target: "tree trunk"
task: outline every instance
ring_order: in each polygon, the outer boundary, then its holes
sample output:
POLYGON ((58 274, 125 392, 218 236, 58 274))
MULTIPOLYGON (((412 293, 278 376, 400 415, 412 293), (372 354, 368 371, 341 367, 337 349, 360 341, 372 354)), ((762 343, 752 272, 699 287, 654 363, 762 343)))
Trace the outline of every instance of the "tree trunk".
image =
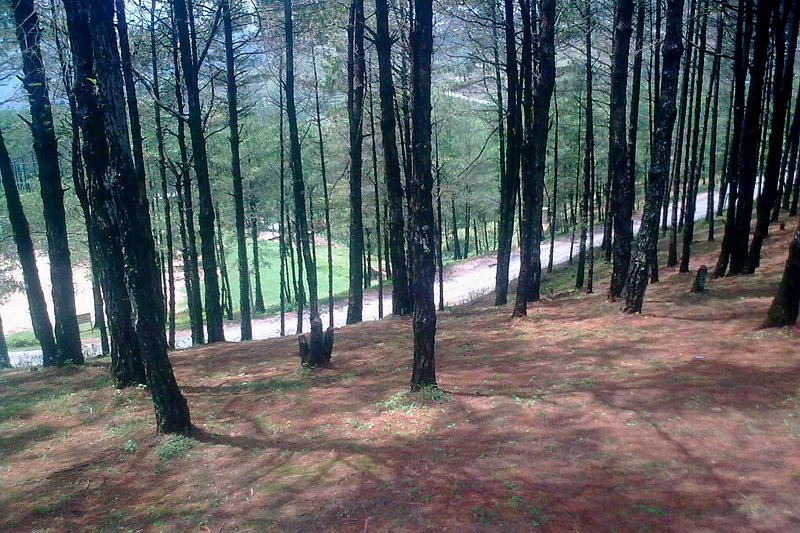
POLYGON ((507 145, 505 171, 505 179, 500 183, 499 227, 496 277, 495 284, 495 305, 503 305, 507 304, 510 259, 514 229, 515 206, 517 194, 520 184, 520 154, 522 139, 522 123, 518 103, 519 76, 517 67, 516 36, 514 20, 514 0, 505 0, 505 30, 506 52, 507 98, 507 145))
MULTIPOLYGON (((684 220, 681 258, 678 272, 688 273, 691 253, 691 247, 694 234, 694 223, 697 191, 700 183, 700 177, 704 163, 706 136, 711 101, 713 94, 715 81, 712 76, 702 127, 703 131, 702 144, 699 139, 701 126, 702 96, 705 68, 705 50, 708 24, 707 1, 701 0, 700 9, 702 14, 701 18, 698 45, 704 49, 698 51, 696 62, 695 85, 693 93, 694 101, 693 106, 692 129, 689 150, 686 155, 691 154, 691 167, 687 167, 686 190, 684 209, 684 220)), ((718 32, 718 38, 722 34, 718 32)))
MULTIPOLYGON (((158 164, 164 213, 164 218, 166 237, 166 247, 168 310, 167 318, 168 326, 168 347, 175 349, 175 333, 176 329, 175 322, 176 305, 175 298, 175 284, 173 246, 173 232, 171 214, 171 207, 167 182, 164 140, 164 132, 162 124, 160 101, 160 89, 155 30, 155 0, 151 4, 151 15, 149 32, 150 36, 152 79, 152 86, 154 102, 155 131, 157 144, 158 164)), ((125 9, 122 0, 118 0, 118 9, 125 9)), ((122 33, 122 29, 118 30, 122 33)))
POLYGON ((392 41, 389 30, 389 9, 387 0, 376 0, 376 30, 375 45, 377 54, 379 71, 379 87, 381 114, 380 125, 383 149, 384 177, 387 191, 388 219, 392 283, 392 314, 403 316, 410 315, 413 311, 406 259, 405 232, 403 205, 404 194, 401 179, 400 159, 398 154, 394 108, 395 91, 392 75, 391 53, 392 41))
POLYGON ((257 201, 255 193, 251 191, 250 202, 249 206, 250 212, 250 228, 252 249, 254 278, 254 312, 257 314, 264 314, 266 309, 263 294, 260 268, 261 264, 260 257, 259 234, 260 232, 257 201))
MULTIPOLYGON (((187 305, 189 312, 192 340, 193 345, 204 344, 205 338, 203 312, 203 305, 200 290, 200 282, 192 192, 192 187, 189 158, 185 132, 186 126, 185 120, 179 119, 177 123, 177 138, 181 160, 181 166, 176 175, 176 188, 179 200, 183 199, 181 211, 185 225, 186 241, 186 256, 184 260, 188 260, 189 281, 186 285, 187 289, 187 305)), ((171 42, 173 65, 175 80, 175 94, 176 108, 180 116, 184 117, 184 97, 182 88, 177 25, 173 5, 173 11, 171 19, 171 42)))
POLYGON ((665 191, 665 183, 669 176, 669 166, 673 128, 677 113, 676 100, 680 63, 683 48, 681 30, 683 15, 683 0, 667 0, 666 15, 666 33, 661 47, 663 60, 662 66, 659 98, 655 113, 654 148, 650 165, 644 212, 629 270, 628 277, 623 295, 622 310, 627 313, 637 313, 641 312, 649 276, 653 267, 652 258, 657 246, 659 229, 659 218, 665 191))
POLYGON ((25 290, 34 334, 42 349, 43 355, 43 364, 48 367, 57 364, 59 357, 54 335, 38 273, 33 243, 31 237, 29 224, 22 205, 14 176, 10 158, 8 154, 2 133, 0 130, 0 173, 5 194, 9 220, 11 226, 22 271, 25 290))
POLYGON ((791 326, 797 322, 800 305, 800 225, 799 225, 790 244, 789 252, 784 271, 777 293, 773 301, 763 324, 764 327, 780 327, 791 326))
POLYGON ((309 294, 309 311, 311 326, 310 337, 307 342, 308 351, 301 350, 301 363, 306 366, 315 367, 326 364, 330 361, 333 340, 331 327, 324 335, 318 309, 317 274, 310 247, 305 201, 305 188, 302 165, 302 157, 299 136, 295 100, 293 22, 292 17, 292 0, 284 0, 284 19, 286 50, 286 80, 285 84, 286 110, 289 128, 290 155, 296 218, 296 229, 300 245, 299 250, 305 265, 309 294))
POLYGON ((433 181, 431 159, 431 71, 433 40, 433 17, 432 0, 414 0, 414 24, 411 42, 413 128, 412 139, 412 173, 409 190, 409 202, 412 255, 412 287, 414 306, 413 332, 414 336, 414 352, 411 385, 412 390, 436 384, 434 351, 435 347, 436 317, 433 288, 435 276, 435 249, 434 216, 432 200, 433 181))
POLYGON ((611 175, 610 205, 611 211, 608 216, 612 219, 613 233, 613 271, 609 291, 609 300, 616 300, 622 293, 630 259, 633 234, 632 217, 634 186, 631 180, 630 165, 626 136, 628 67, 634 5, 634 0, 620 0, 616 3, 614 25, 611 76, 610 115, 609 128, 609 167, 611 175))
POLYGON ((222 13, 224 32, 227 84, 228 116, 228 123, 231 152, 231 170, 233 189, 237 250, 237 259, 239 278, 239 301, 241 341, 252 340, 252 324, 250 300, 250 286, 245 225, 245 214, 240 152, 238 94, 236 75, 235 54, 233 38, 233 25, 230 0, 222 0, 222 13))
POLYGON ((456 213, 455 197, 451 197, 452 228, 453 252, 453 260, 460 260, 463 258, 461 248, 460 240, 458 234, 458 226, 457 222, 456 213))
POLYGON ((527 314, 527 302, 539 300, 541 272, 542 217, 547 140, 550 122, 549 117, 550 105, 555 82, 555 47, 554 42, 555 0, 544 0, 541 5, 539 25, 539 39, 535 60, 540 70, 534 88, 533 81, 533 37, 530 16, 531 2, 522 0, 523 46, 522 54, 523 70, 523 106, 526 110, 525 127, 525 140, 523 145, 522 188, 523 219, 521 223, 522 239, 520 250, 520 271, 513 316, 523 316, 527 314))
POLYGON ((0 369, 5 368, 10 368, 12 367, 9 355, 9 353, 2 322, 2 317, 0 317, 0 369))
POLYGON ((763 173, 763 187, 758 198, 756 226, 744 268, 744 273, 754 273, 759 266, 763 242, 768 236, 773 206, 781 200, 777 193, 783 148, 786 117, 793 87, 795 55, 797 47, 798 25, 800 18, 797 13, 798 5, 797 0, 784 0, 781 4, 782 9, 775 8, 774 20, 775 48, 775 74, 773 86, 772 113, 765 169, 763 173))
POLYGON ((193 161, 199 193, 199 220, 205 294, 206 317, 208 334, 207 339, 211 343, 224 341, 223 315, 220 302, 220 289, 216 258, 214 210, 209 177, 207 151, 198 80, 199 63, 190 41, 189 25, 194 23, 187 9, 187 0, 172 0, 178 34, 180 56, 186 92, 188 108, 188 122, 192 144, 193 161))
POLYGON ((769 2, 759 2, 756 8, 756 23, 748 98, 742 129, 742 136, 740 148, 739 183, 737 199, 734 234, 731 242, 729 275, 737 275, 745 272, 754 199, 755 187, 758 170, 758 161, 759 139, 762 125, 761 118, 763 103, 764 76, 769 53, 770 24, 775 7, 769 2))
POLYGON ((361 267, 362 256, 364 252, 364 235, 362 205, 363 135, 362 125, 363 121, 365 80, 364 27, 364 0, 352 0, 350 7, 350 20, 348 28, 348 103, 350 174, 349 281, 347 324, 362 322, 363 306, 363 273, 361 267))
POLYGON ((107 224, 121 240, 130 283, 137 336, 155 409, 157 426, 160 432, 187 432, 191 427, 188 406, 177 385, 167 353, 167 346, 163 328, 164 318, 161 289, 155 262, 155 248, 153 242, 145 184, 137 179, 130 151, 124 105, 123 84, 120 75, 120 64, 113 24, 113 5, 92 3, 91 11, 86 0, 65 0, 73 58, 76 64, 75 90, 85 147, 85 159, 96 205, 101 208, 97 212, 102 224, 107 224))
POLYGON ((49 361, 44 364, 82 364, 84 359, 75 308, 73 277, 67 231, 63 187, 61 183, 58 149, 45 69, 40 48, 41 31, 33 0, 12 0, 16 25, 16 32, 23 60, 23 84, 27 93, 31 116, 30 125, 39 172, 40 190, 44 213, 52 287, 55 323, 55 337, 58 347, 58 353, 55 361, 49 361))

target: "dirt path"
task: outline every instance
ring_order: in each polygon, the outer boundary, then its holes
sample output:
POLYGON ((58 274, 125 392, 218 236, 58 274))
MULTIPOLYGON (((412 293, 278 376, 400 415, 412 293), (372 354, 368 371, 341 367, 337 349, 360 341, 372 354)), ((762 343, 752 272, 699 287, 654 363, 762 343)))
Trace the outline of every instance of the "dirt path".
MULTIPOLYGON (((467 302, 490 292, 494 289, 496 271, 496 256, 492 254, 464 261, 447 267, 444 274, 444 292, 445 306, 449 307, 467 302)), ((254 341, 280 337, 280 315, 272 315, 255 319, 252 324, 254 341)), ((363 318, 365 322, 379 320, 379 300, 377 287, 364 292, 363 318)), ((10 355, 14 366, 29 366, 39 364, 42 353, 38 350, 17 351, 10 355)), ((561 237, 555 241, 554 252, 554 265, 564 264, 570 257, 571 237, 561 237)), ((334 310, 334 327, 341 327, 345 325, 347 312, 347 298, 335 301, 334 310)), ((225 323, 225 336, 228 341, 237 342, 241 340, 239 323, 235 320, 225 323)), ((183 349, 191 346, 190 330, 177 331, 176 340, 176 348, 183 349)), ((296 312, 288 312, 285 318, 287 335, 296 332, 297 318, 296 312)), ((388 316, 391 312, 391 287, 387 284, 384 288, 383 304, 384 314, 388 316)), ((515 280, 519 269, 519 250, 514 250, 511 257, 510 268, 511 278, 515 280)), ((542 258, 545 265, 549 256, 549 239, 541 247, 542 258)), ((594 245, 599 246, 603 237, 603 227, 595 231, 594 245)), ((707 193, 698 194, 697 206, 705 206, 707 193)), ((323 324, 328 325, 328 309, 325 305, 322 314, 323 324)), ((696 220, 702 220, 705 215, 705 209, 699 208, 696 214, 696 220)), ((98 345, 91 345, 86 347, 91 354, 98 350, 98 345)), ((309 322, 307 316, 304 320, 303 331, 309 331, 309 322)), ((640 223, 637 218, 634 222, 634 231, 638 230, 640 223)), ((438 305, 438 284, 435 291, 435 297, 438 305)), ((577 242, 574 251, 577 255, 577 242)))

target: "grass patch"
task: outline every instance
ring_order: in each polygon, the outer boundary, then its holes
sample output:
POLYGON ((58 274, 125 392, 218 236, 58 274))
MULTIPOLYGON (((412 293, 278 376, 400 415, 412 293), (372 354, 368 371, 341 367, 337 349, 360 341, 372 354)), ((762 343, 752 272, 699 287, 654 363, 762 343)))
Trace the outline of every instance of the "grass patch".
POLYGON ((388 399, 378 403, 378 410, 388 412, 403 412, 408 413, 423 407, 447 402, 450 398, 448 394, 437 387, 433 386, 426 386, 415 392, 399 392, 392 395, 388 399))
POLYGON ((167 461, 174 458, 186 455, 193 445, 193 441, 189 437, 178 435, 165 438, 155 449, 155 454, 157 458, 163 461, 167 461))
POLYGON ((303 381, 293 380, 289 380, 282 378, 273 378, 262 382, 251 382, 246 384, 247 391, 255 393, 267 391, 277 393, 282 393, 302 390, 306 390, 310 387, 309 383, 303 381))

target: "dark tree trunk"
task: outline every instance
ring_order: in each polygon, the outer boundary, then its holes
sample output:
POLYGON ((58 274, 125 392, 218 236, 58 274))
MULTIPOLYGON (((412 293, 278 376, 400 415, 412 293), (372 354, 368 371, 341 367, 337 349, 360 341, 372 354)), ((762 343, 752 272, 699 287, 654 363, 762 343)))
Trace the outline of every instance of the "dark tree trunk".
POLYGON ((325 156, 324 141, 321 120, 321 113, 315 48, 312 47, 312 59, 314 78, 316 121, 320 159, 320 166, 323 189, 323 194, 326 236, 328 272, 328 299, 329 327, 333 327, 334 323, 333 273, 333 263, 332 238, 330 216, 330 201, 327 177, 327 170, 325 156))
POLYGON ((33 146, 39 170, 40 191, 42 200, 47 239, 55 323, 55 337, 58 347, 57 359, 46 364, 83 363, 84 359, 75 308, 73 278, 67 232, 64 202, 64 191, 61 181, 58 150, 54 122, 40 46, 41 31, 33 0, 12 0, 18 41, 22 55, 23 67, 23 84, 27 93, 31 116, 30 125, 33 138, 33 146))
MULTIPOLYGON (((667 266, 671 267, 676 265, 678 260, 677 253, 677 238, 679 223, 680 192, 682 183, 682 170, 684 145, 686 137, 685 132, 687 126, 688 106, 690 95, 693 53, 694 47, 689 45, 683 60, 682 85, 678 110, 680 114, 677 137, 675 141, 675 155, 673 161, 673 165, 671 182, 672 186, 671 190, 672 196, 670 221, 670 237, 668 253, 667 266)), ((696 9, 696 0, 689 0, 690 4, 689 13, 689 24, 686 39, 693 42, 695 37, 696 9)))
POLYGON ((348 103, 350 174, 349 281, 347 324, 362 322, 363 306, 363 293, 364 281, 361 263, 364 252, 364 236, 362 202, 363 146, 363 123, 365 86, 364 21, 364 0, 353 0, 350 7, 350 20, 348 28, 348 103))
POLYGON ((301 349, 301 361, 303 365, 314 367, 326 364, 330 361, 333 339, 333 331, 330 327, 327 333, 323 334, 318 305, 317 273, 311 252, 305 202, 305 188, 302 165, 302 157, 298 129, 295 99, 293 23, 292 18, 292 0, 284 0, 284 21, 286 49, 286 80, 285 84, 286 110, 289 128, 290 154, 296 218, 296 229, 300 246, 301 263, 305 263, 309 294, 309 311, 311 326, 310 337, 307 341, 308 350, 301 349))
POLYGON ((525 128, 526 132, 523 148, 522 196, 523 218, 521 223, 522 239, 520 250, 520 271, 513 316, 523 316, 527 314, 527 302, 539 300, 541 272, 542 217, 547 140, 550 121, 549 112, 555 81, 555 47, 554 42, 555 0, 543 0, 541 4, 538 43, 535 60, 539 68, 535 88, 533 84, 533 32, 530 16, 530 1, 522 0, 523 44, 523 105, 526 110, 525 128))
POLYGON ((780 201, 777 191, 780 178, 781 160, 783 151, 785 124, 793 86, 795 57, 797 47, 798 25, 800 18, 797 13, 798 5, 797 0, 784 0, 781 4, 781 8, 775 8, 773 29, 775 48, 775 75, 773 83, 772 112, 768 145, 765 149, 768 153, 763 174, 763 186, 758 198, 756 224, 748 255, 743 271, 747 273, 754 273, 760 263, 762 244, 768 236, 773 206, 780 201))
POLYGON ((257 314, 264 314, 266 309, 263 294, 260 268, 261 264, 260 257, 259 234, 260 232, 257 200, 254 192, 251 191, 250 202, 249 206, 250 212, 250 229, 253 260, 254 282, 254 312, 257 314))
POLYGON ((5 368, 12 368, 11 362, 9 356, 8 346, 6 341, 4 329, 3 328, 2 317, 0 317, 0 369, 5 368))
MULTIPOLYGON (((189 158, 185 132, 186 126, 185 120, 179 118, 177 122, 177 139, 181 160, 181 166, 176 173, 176 188, 179 198, 182 202, 181 213, 185 225, 186 241, 186 255, 184 259, 187 263, 188 274, 187 291, 187 305, 189 312, 192 341, 193 345, 203 344, 205 340, 202 300, 200 290, 200 282, 192 192, 189 158)), ((173 9, 171 20, 171 43, 173 64, 175 79, 175 99, 177 111, 180 117, 184 117, 184 97, 182 88, 177 25, 173 9)))
MULTIPOLYGON (((280 277, 280 335, 285 337, 285 315, 287 299, 287 277, 288 272, 287 257, 287 248, 291 248, 291 236, 287 229, 288 224, 285 183, 285 146, 284 123, 284 80, 278 79, 279 91, 279 154, 280 164, 279 177, 280 189, 279 208, 280 212, 279 233, 280 277), (287 246, 287 233, 289 237, 289 246, 287 246)), ((283 63, 281 63, 281 71, 279 75, 283 76, 283 63)), ((292 259, 292 270, 294 268, 292 259)))
POLYGON ((435 276, 435 237, 432 195, 433 182, 431 159, 431 71, 433 40, 433 17, 432 0, 414 0, 414 25, 411 39, 412 91, 413 118, 412 123, 412 173, 409 190, 409 202, 412 255, 412 289, 414 305, 413 333, 414 337, 414 353, 411 389, 416 390, 429 385, 436 386, 434 351, 435 347, 436 317, 433 287, 435 276))
POLYGON ((444 269, 443 248, 443 242, 446 238, 446 229, 443 225, 441 178, 441 170, 439 158, 438 127, 435 131, 434 141, 435 145, 436 200, 437 234, 437 258, 438 280, 438 294, 439 298, 438 311, 444 311, 444 284, 443 273, 444 269))
POLYGON ((375 110, 372 86, 372 67, 370 62, 370 76, 368 85, 369 101, 370 133, 370 141, 372 154, 373 194, 375 204, 374 208, 375 222, 375 241, 376 245, 378 269, 377 268, 378 284, 378 314, 379 318, 383 318, 384 314, 383 299, 383 254, 382 238, 383 234, 381 224, 381 208, 378 173, 378 167, 377 146, 375 122, 375 110))
POLYGON ((747 77, 750 54, 752 31, 752 15, 753 3, 746 0, 739 0, 737 14, 736 43, 734 54, 734 92, 732 130, 728 151, 728 156, 726 166, 726 173, 728 204, 724 234, 719 257, 715 267, 713 277, 718 278, 726 275, 729 268, 730 258, 736 237, 736 217, 738 200, 741 190, 741 172, 740 163, 742 155, 741 148, 746 109, 747 87, 747 77))
POLYGON ((679 272, 688 274, 691 252, 691 246, 694 235, 694 221, 696 209, 696 198, 700 180, 700 176, 704 162, 707 127, 711 100, 713 96, 714 80, 712 76, 702 127, 703 133, 702 144, 699 139, 701 127, 702 95, 705 70, 705 51, 708 23, 707 2, 701 0, 700 8, 701 18, 698 45, 704 49, 698 51, 696 62, 695 85, 692 95, 694 99, 693 107, 692 128, 687 155, 691 154, 691 167, 687 165, 686 186, 686 192, 683 212, 684 218, 682 248, 679 272))
POLYGON ((624 285, 630 259, 633 234, 632 216, 634 185, 631 181, 626 135, 628 67, 634 5, 634 0, 619 0, 615 7, 611 76, 610 114, 609 131, 609 166, 611 177, 610 204, 611 208, 609 216, 613 221, 613 271, 609 291, 609 299, 614 300, 621 295, 624 285))
MULTIPOLYGON (((175 319, 176 307, 175 296, 176 292, 175 285, 173 246, 173 233, 171 213, 171 204, 168 190, 164 141, 164 132, 162 124, 160 101, 160 86, 155 29, 156 20, 155 5, 155 0, 151 4, 151 15, 149 32, 150 36, 150 44, 152 76, 152 86, 154 101, 155 133, 157 142, 158 164, 164 213, 165 235, 166 240, 167 296, 168 305, 167 312, 167 321, 168 347, 175 349, 175 319)), ((122 0, 117 0, 118 10, 125 9, 122 0)))
POLYGON ((776 202, 775 210, 773 214, 773 219, 777 220, 780 209, 786 210, 790 209, 794 177, 796 175, 798 160, 798 154, 800 151, 800 88, 799 86, 795 99, 795 105, 789 133, 789 140, 787 141, 789 154, 787 164, 781 177, 785 181, 782 198, 780 203, 776 202))
POLYGON ((458 227, 456 215, 456 210, 455 197, 451 197, 451 203, 452 225, 451 229, 452 231, 452 239, 453 243, 452 247, 453 251, 453 260, 460 260, 463 258, 460 241, 458 234, 458 227))
POLYGON ((586 291, 592 293, 593 277, 594 205, 594 189, 592 181, 594 152, 593 113, 593 75, 592 52, 592 38, 593 24, 590 4, 587 0, 585 7, 585 73, 586 77, 585 124, 585 144, 583 158, 583 196, 581 202, 581 237, 576 288, 582 288, 586 283, 586 291), (588 259, 588 276, 586 276, 586 265, 588 259), (589 241, 587 246, 587 236, 589 241))
POLYGON ((218 263, 220 266, 220 272, 222 283, 221 306, 226 315, 228 320, 233 320, 234 316, 232 294, 227 266, 227 255, 224 243, 221 220, 221 216, 218 204, 215 210, 215 215, 217 235, 216 240, 218 244, 218 263))
POLYGON ((239 299, 241 340, 252 340, 252 324, 250 300, 250 286, 245 225, 244 199, 240 152, 239 124, 238 93, 236 75, 235 53, 233 38, 233 24, 230 0, 222 0, 222 10, 225 44, 228 108, 228 123, 231 152, 231 169, 234 205, 237 248, 237 259, 239 278, 239 299))
POLYGON ((770 24, 775 7, 769 2, 759 2, 756 8, 755 34, 753 45, 753 53, 747 106, 742 127, 738 188, 734 234, 731 240, 729 275, 736 275, 744 273, 747 259, 756 180, 758 171, 758 160, 759 140, 762 124, 761 120, 765 74, 769 52, 770 24))
MULTIPOLYGON (((558 189, 559 167, 559 119, 558 100, 555 94, 555 84, 553 97, 555 122, 554 123, 553 165, 553 193, 549 224, 550 240, 549 256, 547 269, 548 273, 552 273, 554 265, 554 253, 556 229, 556 222, 558 215, 558 189)), ((564 221, 563 228, 568 228, 566 209, 566 205, 564 205, 564 221)))
POLYGON ((712 78, 711 82, 714 89, 712 100, 710 104, 711 124, 711 135, 709 151, 708 185, 706 219, 709 225, 708 241, 715 241, 715 208, 714 204, 716 183, 717 159, 717 148, 719 101, 722 45, 724 34, 724 18, 721 12, 718 16, 718 30, 714 61, 712 68, 712 78))
POLYGON ((379 86, 381 114, 380 124, 383 150, 384 176, 387 192, 388 218, 392 283, 392 297, 393 315, 410 315, 413 311, 406 259, 404 218, 403 213, 403 203, 404 195, 401 180, 401 171, 397 143, 394 109, 395 90, 392 75, 391 51, 392 41, 389 31, 389 9, 387 0, 376 0, 376 34, 375 41, 379 70, 379 86))
POLYGON ((58 363, 58 353, 51 323, 48 313, 43 290, 40 282, 33 243, 31 237, 29 224, 22 205, 14 176, 10 158, 8 154, 2 132, 0 132, 0 172, 6 199, 9 219, 22 271, 25 290, 34 334, 42 349, 43 355, 43 364, 48 367, 58 363))
MULTIPOLYGON (((465 233, 462 259, 466 259, 469 257, 470 243, 470 206, 468 202, 464 205, 464 221, 465 233)), ((467 194, 470 191, 466 190, 467 194)))
POLYGON ((522 122, 518 102, 519 76, 517 67, 516 34, 514 19, 514 0, 505 0, 505 30, 506 52, 507 98, 507 138, 505 172, 505 179, 500 183, 499 227, 495 289, 495 305, 505 305, 507 302, 510 260, 514 228, 515 206, 517 194, 520 184, 520 153, 522 141, 522 122))
POLYGON ((188 406, 177 385, 167 353, 167 346, 163 328, 164 318, 161 289, 156 264, 145 184, 137 179, 130 151, 124 105, 123 84, 120 74, 120 64, 113 24, 113 5, 92 2, 91 10, 86 0, 65 0, 73 56, 76 64, 75 90, 85 147, 85 161, 100 219, 122 242, 131 290, 138 342, 146 370, 147 382, 155 408, 157 427, 160 432, 187 432, 191 427, 188 406))
POLYGON ((778 327, 791 326, 797 322, 800 305, 800 227, 799 225, 790 244, 789 252, 784 271, 778 290, 769 310, 763 325, 765 327, 778 327))
POLYGON ((677 87, 683 46, 681 31, 683 15, 683 0, 667 0, 666 15, 666 32, 661 49, 663 58, 658 105, 655 112, 654 147, 649 173, 643 217, 637 238, 635 251, 630 264, 628 278, 623 294, 622 311, 629 313, 641 312, 649 276, 653 267, 652 258, 657 247, 659 228, 659 217, 665 190, 665 183, 669 176, 669 166, 673 128, 677 113, 676 104, 677 87))
POLYGON ((193 161, 199 193, 199 220, 205 294, 206 317, 208 334, 207 338, 210 343, 224 341, 223 315, 220 302, 220 290, 215 253, 215 229, 214 212, 209 177, 207 151, 198 80, 199 63, 190 40, 189 25, 194 23, 187 9, 187 0, 172 0, 178 34, 180 55, 188 107, 188 122, 192 144, 193 161))

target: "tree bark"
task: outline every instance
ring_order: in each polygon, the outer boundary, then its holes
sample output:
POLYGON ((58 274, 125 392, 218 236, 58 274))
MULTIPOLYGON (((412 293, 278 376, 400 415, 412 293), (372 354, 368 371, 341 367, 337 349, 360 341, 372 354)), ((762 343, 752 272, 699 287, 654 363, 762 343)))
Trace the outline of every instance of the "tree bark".
POLYGON ((384 176, 387 192, 389 239, 389 253, 391 265, 392 287, 392 313, 399 316, 410 315, 413 311, 406 259, 405 230, 403 207, 404 194, 401 179, 400 159, 397 146, 396 125, 394 110, 395 89, 392 76, 391 50, 392 40, 389 31, 389 9, 387 0, 376 0, 376 30, 375 45, 377 54, 379 71, 379 88, 381 115, 380 124, 384 166, 384 176))
POLYGON ((223 315, 220 302, 220 283, 217 268, 215 238, 215 218, 209 178, 207 150, 198 81, 199 63, 190 40, 189 26, 194 23, 187 9, 187 2, 192 0, 172 0, 178 33, 179 49, 188 106, 188 122, 191 138, 194 167, 199 193, 199 231, 201 239, 201 252, 203 267, 207 329, 207 340, 211 343, 224 341, 223 315))
POLYGON ((330 360, 332 345, 332 328, 327 329, 330 334, 330 347, 326 339, 329 334, 323 334, 321 321, 318 308, 317 274, 310 247, 305 200, 305 190, 295 100, 293 21, 292 16, 292 0, 284 0, 284 19, 286 50, 286 80, 285 84, 286 112, 289 128, 290 155, 296 218, 296 231, 298 235, 300 253, 305 264, 309 295, 309 311, 311 326, 311 333, 308 342, 309 350, 305 353, 301 350, 301 363, 306 366, 315 367, 327 364, 330 360))
POLYGON ((84 155, 91 182, 101 224, 106 224, 122 242, 133 301, 133 309, 138 342, 146 370, 147 382, 155 408, 157 427, 161 433, 186 432, 191 428, 188 406, 177 385, 167 353, 161 289, 155 257, 145 184, 137 179, 130 150, 124 105, 123 82, 120 75, 120 63, 113 23, 113 5, 83 0, 65 0, 65 6, 73 55, 76 63, 75 90, 85 147, 84 155))
POLYGON ((765 327, 778 327, 791 326, 797 322, 800 305, 800 225, 799 225, 790 244, 789 252, 784 271, 777 293, 771 305, 763 325, 765 327))
POLYGON ((350 177, 349 280, 347 324, 362 322, 364 278, 361 263, 364 252, 364 237, 362 201, 363 153, 363 123, 365 86, 364 21, 364 0, 352 0, 350 8, 350 20, 348 28, 348 102, 350 177))
POLYGON ((55 323, 55 338, 59 349, 56 361, 47 362, 61 365, 67 363, 82 364, 84 360, 75 307, 73 278, 64 207, 64 191, 61 181, 55 126, 40 45, 41 31, 33 0, 12 0, 18 42, 21 50, 23 66, 23 84, 27 93, 31 116, 30 125, 33 138, 33 146, 39 170, 40 191, 42 200, 47 239, 55 323))
POLYGON ((609 292, 609 300, 616 300, 622 293, 630 259, 633 234, 632 216, 634 185, 631 181, 626 130, 628 68, 634 6, 634 0, 619 0, 615 7, 612 59, 609 134, 609 166, 611 174, 610 204, 611 208, 609 215, 612 220, 613 232, 612 254, 613 268, 609 292))
POLYGON ((230 0, 222 0, 222 12, 225 46, 228 110, 228 123, 231 152, 231 169, 234 205, 237 248, 237 259, 239 278, 239 300, 241 341, 252 340, 252 323, 250 299, 250 285, 247 250, 243 185, 241 166, 239 128, 238 92, 233 33, 233 20, 230 0))
POLYGON ((533 39, 530 15, 531 6, 529 0, 521 0, 523 32, 523 106, 526 110, 525 127, 525 140, 523 144, 522 191, 523 219, 521 223, 522 239, 520 250, 520 270, 513 316, 523 316, 527 314, 527 302, 538 300, 541 274, 542 217, 547 140, 550 122, 549 111, 555 80, 555 46, 554 42, 555 0, 542 0, 539 21, 539 37, 535 60, 533 56, 533 39), (535 88, 533 82, 534 59, 538 65, 539 71, 535 88))
POLYGON ((775 59, 772 106, 772 117, 768 142, 766 163, 763 175, 763 186, 757 202, 757 220, 752 240, 743 270, 744 273, 754 273, 760 264, 761 252, 764 240, 768 237, 773 206, 780 201, 777 191, 780 178, 781 162, 784 145, 786 119, 793 86, 795 57, 800 19, 797 13, 798 5, 797 0, 783 0, 780 8, 775 8, 773 28, 775 48, 775 59))
POLYGON ((22 271, 25 290, 34 334, 42 349, 44 366, 52 366, 58 363, 58 352, 48 311, 39 277, 34 248, 30 232, 30 227, 20 197, 2 132, 0 130, 0 172, 7 205, 9 219, 22 271))
POLYGON ((635 251, 630 264, 627 282, 623 294, 622 310, 627 313, 637 313, 641 312, 649 276, 653 267, 651 258, 657 246, 659 229, 659 217, 665 191, 665 182, 669 176, 669 164, 674 123, 677 114, 676 101, 680 62, 683 49, 681 30, 683 15, 683 0, 667 0, 665 37, 661 48, 663 57, 659 98, 655 113, 654 150, 650 166, 643 218, 638 234, 635 251))
POLYGON ((516 34, 514 19, 514 0, 505 0, 505 23, 507 98, 507 137, 505 173, 505 179, 500 182, 499 228, 495 288, 495 305, 506 305, 508 297, 509 271, 511 250, 514 230, 515 205, 520 182, 520 154, 522 139, 522 123, 518 103, 519 76, 517 67, 516 34))
POLYGON ((436 316, 433 287, 435 276, 435 251, 436 247, 432 195, 433 182, 431 158, 431 71, 433 40, 433 17, 432 0, 414 0, 414 25, 411 38, 412 102, 413 113, 412 128, 412 173, 409 190, 410 225, 412 238, 412 286, 414 306, 413 332, 414 338, 414 352, 411 390, 417 390, 426 386, 436 385, 434 352, 435 348, 436 316))

